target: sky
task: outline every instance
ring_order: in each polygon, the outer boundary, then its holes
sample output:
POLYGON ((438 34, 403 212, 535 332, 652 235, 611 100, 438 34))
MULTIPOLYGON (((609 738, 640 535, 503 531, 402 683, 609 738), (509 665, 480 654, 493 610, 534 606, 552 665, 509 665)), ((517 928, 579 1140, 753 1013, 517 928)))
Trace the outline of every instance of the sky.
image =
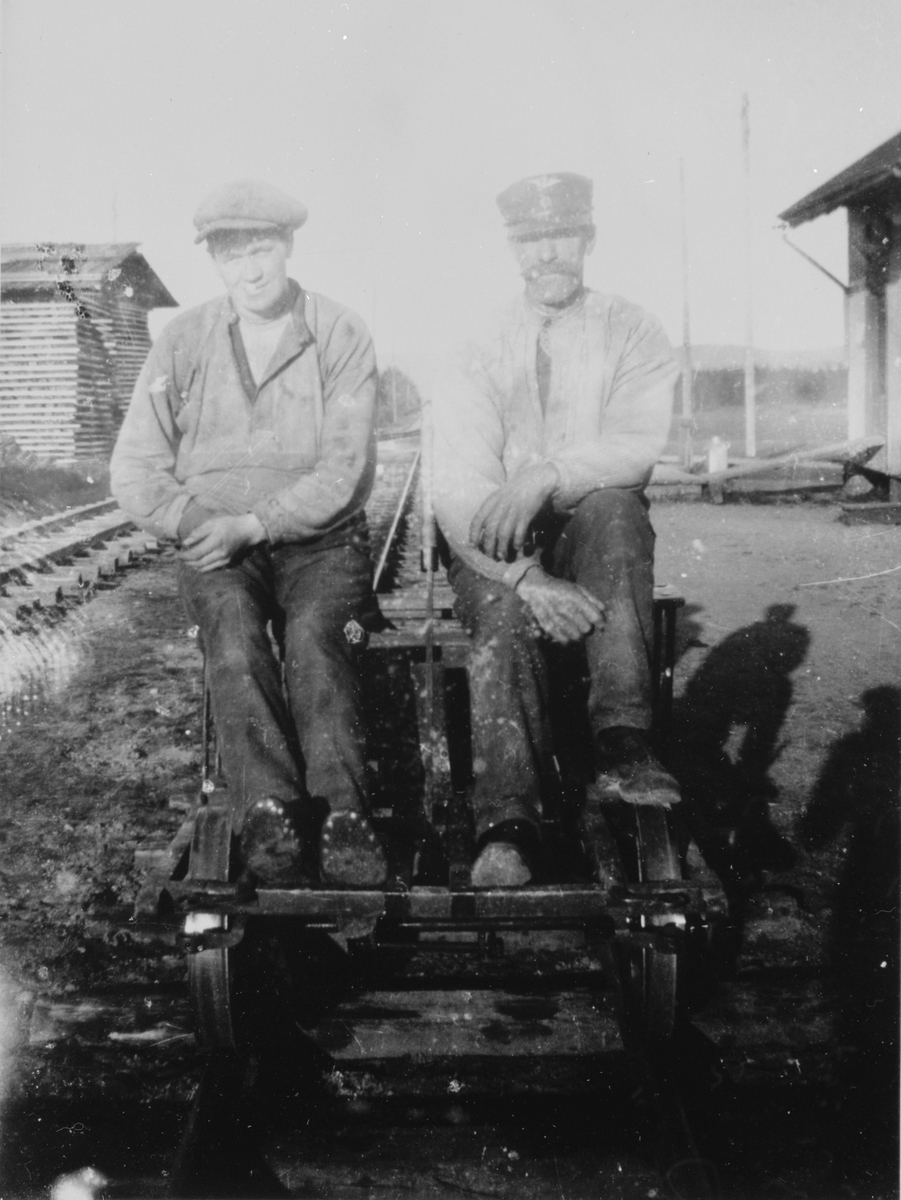
MULTIPOLYGON (((204 195, 226 179, 265 178, 302 199, 311 215, 296 239, 291 275, 360 312, 373 332, 381 364, 397 363, 425 383, 433 362, 521 289, 494 197, 516 178, 563 169, 594 179, 597 245, 585 275, 589 286, 628 297, 658 315, 675 344, 682 341, 683 303, 680 168, 684 171, 691 335, 694 343, 738 343, 746 336, 746 194, 750 219, 752 321, 755 344, 768 349, 834 347, 843 343, 842 291, 783 243, 777 214, 901 129, 901 4, 893 0, 329 0, 4 0, 2 241, 135 241, 181 306, 193 306, 222 290, 204 248, 193 245, 192 215, 204 195), (743 167, 741 105, 747 94, 750 120, 749 183, 743 167)), ((794 230, 791 238, 843 280, 847 278, 845 216, 842 210, 794 230)), ((155 334, 175 310, 150 315, 155 334)))

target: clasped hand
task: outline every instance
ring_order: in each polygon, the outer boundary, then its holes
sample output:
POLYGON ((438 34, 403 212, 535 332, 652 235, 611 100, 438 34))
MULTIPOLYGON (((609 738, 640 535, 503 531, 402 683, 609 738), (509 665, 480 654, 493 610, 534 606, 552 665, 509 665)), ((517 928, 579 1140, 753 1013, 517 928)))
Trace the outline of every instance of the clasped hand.
POLYGON ((595 628, 603 625, 605 618, 605 605, 581 585, 547 575, 542 568, 535 566, 522 577, 516 588, 516 592, 529 609, 540 628, 553 641, 564 644, 580 640, 595 628))
POLYGON ((265 532, 261 523, 255 515, 251 513, 240 516, 218 515, 205 521, 183 538, 178 556, 188 566, 205 573, 227 566, 238 553, 264 540, 265 532))
POLYGON ((502 560, 512 557, 522 550, 532 521, 551 497, 559 482, 559 475, 555 467, 547 462, 531 467, 525 468, 489 496, 476 513, 470 525, 470 543, 493 559, 502 560))
MULTIPOLYGON (((552 464, 546 463, 524 469, 494 492, 479 508, 470 526, 470 543, 496 561, 511 558, 522 550, 532 522, 553 494, 560 481, 558 472, 552 464)), ((549 576, 536 565, 524 575, 516 587, 517 593, 530 610, 538 626, 551 639, 562 644, 579 640, 604 622, 604 605, 580 585, 549 576)))

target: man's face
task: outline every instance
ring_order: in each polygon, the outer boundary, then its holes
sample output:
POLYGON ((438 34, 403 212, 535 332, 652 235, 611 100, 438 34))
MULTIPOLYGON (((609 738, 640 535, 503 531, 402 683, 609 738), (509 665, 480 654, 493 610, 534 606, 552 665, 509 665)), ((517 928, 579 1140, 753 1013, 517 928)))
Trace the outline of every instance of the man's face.
POLYGON ((230 240, 214 250, 213 257, 216 268, 226 287, 235 309, 240 316, 263 321, 278 314, 287 291, 287 261, 293 249, 293 239, 286 240, 273 236, 230 240))
POLYGON ((535 302, 545 305, 563 305, 582 288, 584 260, 594 247, 594 233, 590 232, 561 231, 560 233, 545 233, 510 240, 510 245, 519 265, 520 272, 526 284, 527 295, 535 302))

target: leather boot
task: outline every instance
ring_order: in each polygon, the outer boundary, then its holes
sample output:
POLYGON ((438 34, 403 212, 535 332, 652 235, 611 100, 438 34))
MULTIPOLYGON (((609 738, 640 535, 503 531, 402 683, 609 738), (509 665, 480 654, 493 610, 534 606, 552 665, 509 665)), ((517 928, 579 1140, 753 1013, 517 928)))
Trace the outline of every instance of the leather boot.
POLYGON ((356 888, 379 888, 386 882, 388 870, 386 857, 375 833, 365 815, 355 810, 342 810, 330 813, 323 825, 320 844, 320 867, 323 881, 331 885, 356 888))
POLYGON ((670 807, 682 801, 678 782, 664 768, 651 749, 646 731, 634 727, 619 726, 605 729, 598 734, 596 741, 596 779, 589 789, 589 799, 601 802, 619 800, 634 804, 670 807))
POLYGON ((483 840, 484 844, 472 868, 471 879, 472 886, 478 888, 507 888, 523 886, 531 880, 533 871, 532 862, 538 834, 526 821, 506 821, 490 829, 483 840))
POLYGON ((243 873, 247 880, 257 886, 281 887, 301 882, 300 862, 302 846, 289 805, 275 797, 266 797, 251 805, 245 814, 242 829, 238 839, 243 873))

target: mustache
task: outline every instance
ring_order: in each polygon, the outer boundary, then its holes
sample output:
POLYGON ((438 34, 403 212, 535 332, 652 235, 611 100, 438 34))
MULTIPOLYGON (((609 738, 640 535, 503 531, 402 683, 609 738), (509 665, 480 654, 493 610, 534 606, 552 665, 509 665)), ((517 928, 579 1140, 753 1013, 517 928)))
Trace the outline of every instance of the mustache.
POLYGON ((558 276, 565 275, 577 280, 581 277, 581 271, 566 264, 559 263, 544 267, 533 267, 527 273, 527 278, 531 280, 547 276, 558 276))

